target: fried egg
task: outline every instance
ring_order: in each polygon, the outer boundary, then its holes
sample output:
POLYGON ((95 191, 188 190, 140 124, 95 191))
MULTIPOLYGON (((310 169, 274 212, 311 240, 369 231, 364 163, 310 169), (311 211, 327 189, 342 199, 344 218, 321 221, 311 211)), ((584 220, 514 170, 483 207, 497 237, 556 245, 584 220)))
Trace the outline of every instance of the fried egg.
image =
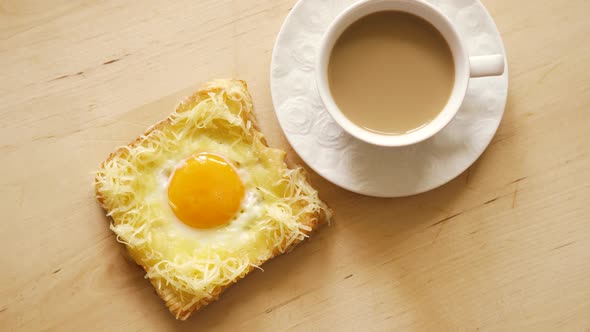
POLYGON ((151 199, 156 201, 151 204, 159 204, 165 216, 170 222, 169 237, 189 237, 205 243, 229 246, 239 245, 251 238, 254 231, 252 225, 256 219, 262 217, 262 198, 249 179, 247 170, 238 168, 222 156, 207 152, 201 152, 179 162, 175 164, 169 162, 161 169, 158 181, 159 189, 151 199))

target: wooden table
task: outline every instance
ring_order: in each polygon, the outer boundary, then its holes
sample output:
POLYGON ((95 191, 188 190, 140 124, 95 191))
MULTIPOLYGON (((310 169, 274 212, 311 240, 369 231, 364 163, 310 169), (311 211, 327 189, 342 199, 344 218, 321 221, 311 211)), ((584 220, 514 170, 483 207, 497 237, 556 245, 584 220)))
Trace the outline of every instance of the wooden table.
POLYGON ((0 238, 0 330, 113 331, 217 330, 252 331, 298 330, 519 331, 586 331, 590 329, 590 35, 590 1, 485 0, 506 43, 511 73, 508 106, 500 128, 490 147, 475 165, 452 182, 432 192, 402 199, 377 199, 346 192, 311 173, 313 183, 336 212, 336 222, 290 254, 264 265, 265 272, 255 272, 223 295, 222 299, 186 322, 175 322, 135 264, 124 258, 124 247, 118 244, 93 196, 92 172, 114 147, 125 144, 154 122, 166 116, 179 99, 201 83, 212 78, 234 76, 248 81, 261 125, 271 145, 289 150, 289 160, 300 162, 282 134, 273 111, 269 89, 269 62, 274 39, 294 0, 109 1, 69 0, 7 0, 0 2, 0 195, 2 210, 0 238))

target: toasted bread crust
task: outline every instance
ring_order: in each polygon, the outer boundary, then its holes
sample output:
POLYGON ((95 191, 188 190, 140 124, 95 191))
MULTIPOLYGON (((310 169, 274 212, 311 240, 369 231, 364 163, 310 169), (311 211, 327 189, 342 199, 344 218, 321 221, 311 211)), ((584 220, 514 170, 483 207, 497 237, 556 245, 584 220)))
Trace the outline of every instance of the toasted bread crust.
MULTIPOLYGON (((210 297, 200 300, 187 309, 183 310, 183 304, 178 291, 171 287, 161 287, 157 279, 150 278, 150 281, 160 298, 163 300, 170 311, 177 319, 185 320, 193 313, 218 299, 221 294, 239 279, 234 280, 231 284, 216 287, 211 293, 210 297)), ((219 85, 234 84, 241 84, 247 93, 247 86, 244 81, 234 80, 219 80, 211 82, 188 97, 175 108, 177 113, 183 112, 200 101, 202 96, 220 89, 219 85)), ((114 152, 110 154, 106 160, 101 164, 101 170, 110 161, 114 158, 125 154, 128 149, 135 147, 141 144, 150 134, 156 130, 164 128, 172 123, 173 117, 172 113, 170 116, 147 129, 143 134, 127 145, 119 148, 114 152)), ((305 219, 300 220, 301 224, 309 227, 310 231, 304 231, 305 235, 310 235, 320 226, 329 221, 332 213, 331 209, 324 204, 322 210, 315 214, 308 214, 305 219)), ((253 125, 250 129, 251 134, 258 136, 265 147, 269 147, 264 136, 258 129, 257 122, 253 112, 247 112, 247 118, 253 125)), ((95 193, 98 201, 105 211, 109 212, 111 208, 105 205, 105 199, 101 194, 98 180, 95 178, 95 193)), ((256 262, 255 266, 259 266, 271 259, 283 253, 275 248, 270 258, 256 262)), ((303 240, 295 240, 284 252, 289 252, 303 240)), ((255 268, 251 265, 243 275, 243 277, 249 274, 255 268)), ((149 267, 141 265, 146 272, 149 272, 149 267)), ((249 93, 248 98, 251 100, 249 93)))

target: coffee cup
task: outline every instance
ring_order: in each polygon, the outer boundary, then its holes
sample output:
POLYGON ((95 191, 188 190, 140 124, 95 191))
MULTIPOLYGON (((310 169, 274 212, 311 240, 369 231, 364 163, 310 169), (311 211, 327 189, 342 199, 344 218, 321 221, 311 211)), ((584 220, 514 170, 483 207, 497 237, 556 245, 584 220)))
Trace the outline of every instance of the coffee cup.
MULTIPOLYGON (((440 10, 421 0, 364 0, 349 7, 336 17, 323 36, 318 54, 315 73, 317 86, 320 96, 325 107, 335 122, 351 135, 362 141, 378 146, 395 147, 411 145, 426 140, 442 130, 455 117, 463 102, 471 78, 503 75, 505 62, 504 55, 496 54, 477 56, 469 56, 460 36, 453 24, 440 10), (368 129, 351 120, 338 105, 331 90, 328 70, 332 51, 340 37, 349 27, 362 18, 372 14, 386 11, 392 11, 410 14, 427 22, 436 29, 445 40, 452 55, 452 66, 454 63, 454 79, 449 88, 450 93, 446 102, 431 120, 420 127, 410 131, 396 134, 390 134, 368 129)), ((422 91, 423 98, 429 98, 429 90, 422 91)), ((395 107, 395 99, 388 105, 395 107)))

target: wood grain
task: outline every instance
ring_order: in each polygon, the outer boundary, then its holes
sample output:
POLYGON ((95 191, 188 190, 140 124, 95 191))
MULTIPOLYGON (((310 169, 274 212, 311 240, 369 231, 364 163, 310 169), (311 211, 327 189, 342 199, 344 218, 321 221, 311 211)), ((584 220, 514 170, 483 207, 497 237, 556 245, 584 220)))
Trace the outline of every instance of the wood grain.
POLYGON ((271 145, 289 150, 289 160, 301 163, 284 138, 274 115, 268 87, 270 56, 276 34, 294 1, 232 0, 128 1, 0 0, 0 193, 3 215, 0 231, 0 331, 56 330, 160 331, 171 330, 281 330, 536 331, 590 331, 590 130, 590 20, 590 1, 488 0, 484 2, 494 16, 506 44, 511 74, 508 107, 500 128, 490 147, 475 165, 448 185, 421 195, 399 199, 376 199, 352 194, 334 186, 312 173, 312 179, 324 198, 336 211, 336 222, 290 254, 274 260, 227 292, 222 299, 186 322, 176 322, 108 228, 108 221, 93 198, 92 173, 113 148, 128 142, 154 122, 165 117, 180 98, 204 81, 218 77, 237 77, 248 81, 261 125, 271 145))

